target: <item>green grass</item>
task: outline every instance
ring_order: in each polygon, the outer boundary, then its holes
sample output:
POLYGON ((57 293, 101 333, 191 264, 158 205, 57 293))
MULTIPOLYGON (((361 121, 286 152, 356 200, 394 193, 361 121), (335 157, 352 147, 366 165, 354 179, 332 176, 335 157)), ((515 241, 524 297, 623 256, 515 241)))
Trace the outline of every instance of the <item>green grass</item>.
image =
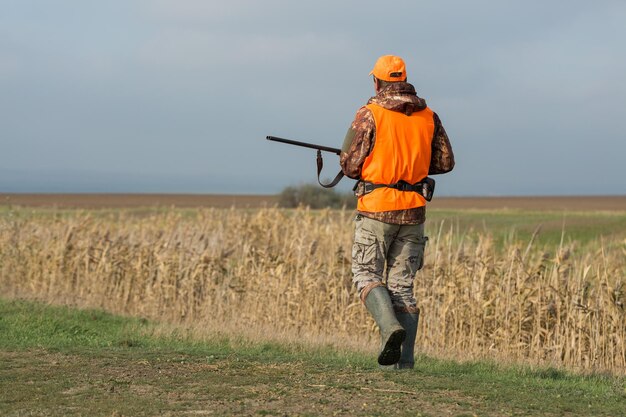
POLYGON ((514 210, 429 210, 427 214, 427 233, 434 237, 442 226, 445 232, 452 227, 461 234, 475 235, 480 234, 491 234, 498 244, 515 241, 528 242, 534 237, 534 245, 553 247, 561 242, 562 237, 565 244, 575 241, 580 245, 594 242, 601 238, 607 240, 622 239, 626 238, 626 213, 620 212, 565 212, 514 210))
POLYGON ((247 341, 234 336, 199 339, 184 328, 177 328, 163 336, 162 326, 143 319, 121 317, 95 310, 80 310, 21 301, 0 300, 0 415, 187 415, 191 414, 234 415, 349 415, 558 416, 567 415, 622 416, 626 407, 626 378, 606 375, 574 375, 561 370, 503 366, 485 362, 460 363, 419 356, 414 370, 397 372, 379 371, 373 357, 357 352, 343 352, 327 347, 288 346, 264 341, 247 341))

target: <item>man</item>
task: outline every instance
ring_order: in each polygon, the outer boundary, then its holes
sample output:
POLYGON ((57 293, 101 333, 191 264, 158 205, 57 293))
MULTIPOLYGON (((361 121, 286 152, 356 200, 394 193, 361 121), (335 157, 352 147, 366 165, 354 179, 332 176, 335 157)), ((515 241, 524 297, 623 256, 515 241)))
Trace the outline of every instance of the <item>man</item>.
POLYGON ((404 61, 399 56, 387 55, 379 58, 372 71, 376 95, 358 110, 345 138, 340 159, 342 170, 348 177, 359 180, 355 189, 358 201, 352 260, 353 280, 362 301, 379 326, 381 335, 381 348, 378 358, 379 365, 397 368, 414 368, 414 346, 420 310, 413 295, 413 281, 416 273, 423 265, 424 248, 428 238, 424 236, 425 206, 426 201, 422 193, 422 180, 429 175, 450 172, 454 166, 454 157, 448 137, 437 114, 427 107, 425 100, 417 96, 413 85, 408 83, 404 61))

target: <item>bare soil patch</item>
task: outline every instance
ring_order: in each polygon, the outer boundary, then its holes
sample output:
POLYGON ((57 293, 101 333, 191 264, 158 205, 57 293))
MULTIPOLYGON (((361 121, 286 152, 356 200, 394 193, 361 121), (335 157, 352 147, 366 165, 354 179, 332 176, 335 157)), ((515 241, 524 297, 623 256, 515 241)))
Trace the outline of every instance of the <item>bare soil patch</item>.
MULTIPOLYGON (((226 208, 249 208, 270 207, 276 205, 279 199, 277 195, 238 195, 216 194, 38 194, 0 193, 0 206, 12 205, 30 207, 82 208, 86 209, 103 208, 173 207, 188 208, 203 207, 226 208)), ((436 197, 427 207, 435 209, 478 209, 491 210, 506 209, 568 211, 626 211, 626 195, 621 196, 537 196, 503 197, 436 197)))
POLYGON ((29 410, 30 415, 100 415, 115 416, 138 415, 281 415, 299 416, 315 415, 355 416, 360 415, 395 415, 448 416, 469 415, 480 406, 477 400, 450 389, 429 389, 427 395, 417 386, 411 389, 390 379, 386 372, 359 370, 333 371, 301 362, 267 363, 245 360, 233 356, 200 358, 161 352, 141 355, 125 352, 103 352, 89 356, 58 353, 36 350, 17 352, 0 352, 0 387, 7 389, 0 402, 0 410, 12 415, 22 415, 21 411, 29 410), (2 380, 12 381, 12 385, 2 384, 2 380))
POLYGON ((268 195, 237 195, 215 194, 0 194, 0 205, 9 205, 34 207, 82 208, 86 209, 109 208, 169 207, 192 208, 210 207, 221 208, 256 208, 276 205, 278 196, 268 195))

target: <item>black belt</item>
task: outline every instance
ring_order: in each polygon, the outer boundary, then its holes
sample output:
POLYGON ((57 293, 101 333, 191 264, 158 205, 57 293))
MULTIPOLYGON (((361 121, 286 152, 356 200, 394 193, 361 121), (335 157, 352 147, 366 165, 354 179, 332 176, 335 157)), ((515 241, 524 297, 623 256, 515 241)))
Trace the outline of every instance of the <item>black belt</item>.
POLYGON ((435 187, 435 180, 431 178, 427 177, 419 182, 412 184, 406 182, 402 180, 393 184, 381 184, 373 183, 361 180, 357 181, 353 189, 358 196, 366 195, 372 192, 376 189, 385 187, 395 189, 401 191, 409 191, 416 192, 423 196, 427 201, 431 201, 435 187))

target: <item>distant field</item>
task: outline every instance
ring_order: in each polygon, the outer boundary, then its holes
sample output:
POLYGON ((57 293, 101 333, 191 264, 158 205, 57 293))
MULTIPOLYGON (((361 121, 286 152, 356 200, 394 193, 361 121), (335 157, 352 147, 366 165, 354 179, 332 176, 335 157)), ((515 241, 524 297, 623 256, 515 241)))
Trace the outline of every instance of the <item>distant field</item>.
MULTIPOLYGON (((61 208, 123 208, 161 206, 168 207, 172 206, 179 207, 255 208, 272 206, 278 203, 278 195, 237 195, 215 194, 12 194, 0 193, 0 205, 10 205, 36 207, 54 206, 61 208)), ((594 196, 590 197, 574 196, 493 197, 437 197, 428 205, 432 209, 506 209, 572 211, 626 211, 626 195, 621 196, 594 196)))
POLYGON ((83 208, 89 209, 94 208, 130 208, 159 206, 164 207, 173 206, 183 208, 205 207, 226 208, 234 207, 241 208, 256 208, 275 205, 279 197, 272 195, 235 195, 213 194, 5 194, 0 193, 0 205, 10 205, 36 207, 83 208))

